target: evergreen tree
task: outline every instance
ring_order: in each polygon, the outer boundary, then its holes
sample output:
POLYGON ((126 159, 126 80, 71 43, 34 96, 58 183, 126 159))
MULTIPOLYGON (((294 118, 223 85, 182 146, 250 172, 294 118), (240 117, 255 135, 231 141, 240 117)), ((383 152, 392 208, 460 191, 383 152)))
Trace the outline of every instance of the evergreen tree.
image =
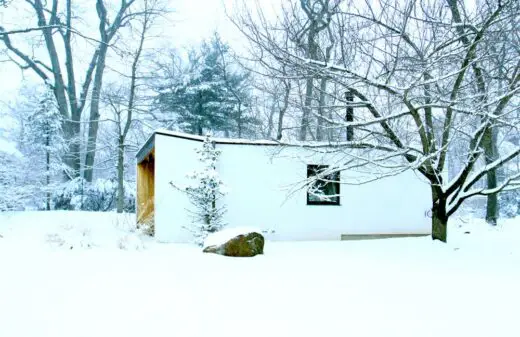
POLYGON ((182 74, 174 79, 170 79, 168 86, 161 87, 158 97, 158 101, 161 111, 174 114, 174 123, 183 131, 201 135, 208 131, 220 131, 228 135, 232 132, 241 136, 244 130, 248 130, 247 125, 253 123, 253 119, 248 116, 250 110, 250 89, 248 73, 231 69, 235 66, 228 61, 230 51, 229 46, 221 41, 216 34, 210 42, 203 42, 199 50, 193 49, 189 52, 188 65, 182 68, 182 74))
POLYGON ((51 193, 54 187, 52 180, 66 169, 66 165, 63 163, 61 154, 67 149, 62 130, 63 121, 53 94, 49 89, 44 92, 38 104, 34 110, 30 111, 25 124, 23 135, 24 145, 29 153, 29 156, 33 165, 37 166, 39 171, 44 173, 36 177, 34 183, 36 188, 45 193, 45 209, 51 210, 51 193))

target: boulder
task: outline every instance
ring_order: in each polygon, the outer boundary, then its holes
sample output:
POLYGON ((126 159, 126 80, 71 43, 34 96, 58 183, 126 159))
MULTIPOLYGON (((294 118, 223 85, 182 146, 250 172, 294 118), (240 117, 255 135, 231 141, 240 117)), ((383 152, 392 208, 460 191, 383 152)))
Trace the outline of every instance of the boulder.
POLYGON ((239 257, 252 257, 259 254, 263 254, 264 245, 265 241, 263 236, 256 232, 251 232, 246 234, 240 234, 232 238, 221 244, 217 245, 211 245, 204 248, 202 252, 209 253, 213 253, 226 256, 239 257))

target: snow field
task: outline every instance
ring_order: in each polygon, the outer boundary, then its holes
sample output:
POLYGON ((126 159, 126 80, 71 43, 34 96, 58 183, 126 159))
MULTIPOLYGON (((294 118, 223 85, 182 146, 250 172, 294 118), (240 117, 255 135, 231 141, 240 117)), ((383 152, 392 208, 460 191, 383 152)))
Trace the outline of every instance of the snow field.
POLYGON ((508 221, 499 228, 490 228, 476 221, 451 225, 450 242, 446 245, 423 238, 338 242, 267 242, 264 256, 237 259, 201 253, 200 248, 190 245, 159 244, 132 231, 132 216, 107 213, 63 212, 29 213, 0 215, 0 316, 0 336, 68 336, 126 336, 300 336, 520 336, 517 320, 520 304, 520 229, 517 221, 508 221), (46 240, 48 233, 58 234, 68 244, 76 244, 73 249, 46 240), (120 239, 127 236, 140 243, 139 249, 120 247, 120 239), (85 236, 91 244, 90 248, 80 245, 85 236))

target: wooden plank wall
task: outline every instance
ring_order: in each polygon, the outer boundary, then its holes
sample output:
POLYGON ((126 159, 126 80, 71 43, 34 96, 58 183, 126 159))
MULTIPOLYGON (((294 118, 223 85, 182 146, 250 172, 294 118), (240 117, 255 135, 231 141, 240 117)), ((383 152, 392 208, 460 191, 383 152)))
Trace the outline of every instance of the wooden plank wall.
POLYGON ((152 151, 142 162, 138 164, 137 169, 137 224, 141 223, 144 219, 148 218, 150 214, 154 212, 154 151, 152 151))

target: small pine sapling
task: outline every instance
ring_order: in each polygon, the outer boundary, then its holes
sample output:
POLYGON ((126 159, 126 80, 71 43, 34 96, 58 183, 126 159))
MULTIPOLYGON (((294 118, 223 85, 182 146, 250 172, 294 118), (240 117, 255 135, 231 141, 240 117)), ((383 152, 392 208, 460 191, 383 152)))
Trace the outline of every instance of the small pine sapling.
MULTIPOLYGON (((220 178, 216 168, 216 164, 222 151, 216 149, 210 135, 206 135, 202 148, 196 150, 199 160, 202 164, 200 168, 187 175, 189 183, 180 190, 187 194, 194 209, 190 211, 193 217, 192 223, 187 229, 192 232, 196 244, 202 246, 205 239, 209 234, 221 230, 225 225, 223 222, 223 216, 226 211, 225 206, 220 205, 219 201, 226 193, 224 183, 220 178)), ((172 182, 171 185, 177 188, 172 182)))

